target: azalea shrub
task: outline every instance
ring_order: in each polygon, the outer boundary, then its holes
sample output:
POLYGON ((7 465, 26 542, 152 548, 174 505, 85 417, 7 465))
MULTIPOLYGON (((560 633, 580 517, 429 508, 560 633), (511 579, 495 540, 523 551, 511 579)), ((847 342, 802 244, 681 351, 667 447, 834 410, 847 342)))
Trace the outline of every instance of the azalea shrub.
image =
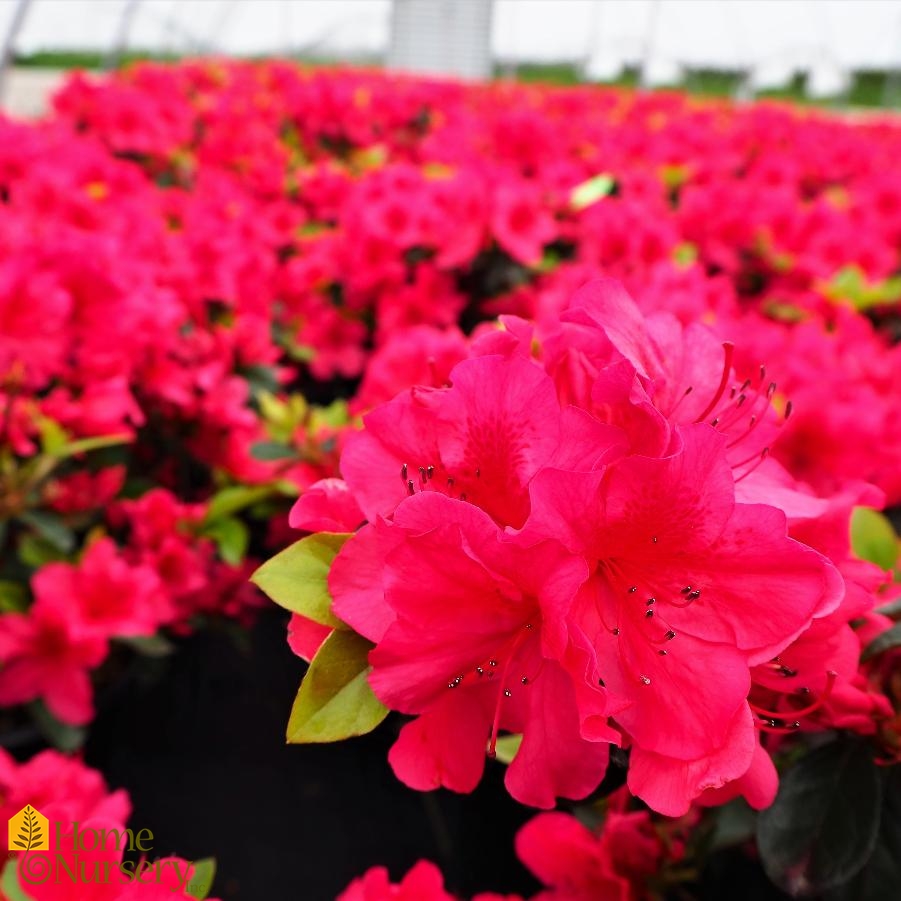
MULTIPOLYGON (((0 121, 0 720, 72 752, 128 673, 152 666, 200 628, 248 629, 268 596, 291 611, 288 643, 309 664, 287 724, 289 742, 326 742, 399 726, 388 762, 411 789, 475 792, 487 767, 503 767, 510 795, 542 812, 515 837, 517 854, 549 898, 656 897, 693 891, 724 856, 760 862, 771 882, 789 893, 872 899, 901 882, 895 851, 901 828, 898 542, 890 520, 901 501, 901 318, 900 126, 892 119, 846 120, 772 104, 738 106, 671 93, 448 82, 337 68, 205 60, 170 66, 141 64, 102 78, 70 77, 41 122, 0 121)), ((345 898, 450 898, 437 869, 423 861, 404 876, 376 868, 350 885, 345 898)))

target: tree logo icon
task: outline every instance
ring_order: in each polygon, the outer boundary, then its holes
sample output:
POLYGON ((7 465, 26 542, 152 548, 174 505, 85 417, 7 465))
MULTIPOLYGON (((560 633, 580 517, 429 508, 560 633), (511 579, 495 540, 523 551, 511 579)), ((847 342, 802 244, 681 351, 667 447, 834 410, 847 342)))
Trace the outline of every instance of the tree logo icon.
POLYGON ((30 805, 26 805, 22 810, 8 821, 8 847, 10 851, 36 851, 49 849, 49 835, 48 820, 30 805))

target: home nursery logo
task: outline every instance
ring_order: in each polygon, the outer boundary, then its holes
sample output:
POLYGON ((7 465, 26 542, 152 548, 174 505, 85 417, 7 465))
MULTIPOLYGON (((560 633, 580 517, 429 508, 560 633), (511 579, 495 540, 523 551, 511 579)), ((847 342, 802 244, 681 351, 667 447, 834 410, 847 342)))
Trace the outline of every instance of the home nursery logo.
POLYGON ((0 899, 9 887, 7 880, 14 877, 19 890, 41 884, 86 885, 110 884, 165 885, 175 894, 189 891, 197 898, 205 897, 213 878, 214 866, 211 860, 195 862, 174 858, 152 861, 146 858, 153 849, 154 835, 150 829, 98 828, 77 822, 65 823, 57 820, 52 823, 33 806, 27 805, 8 821, 8 847, 13 865, 12 874, 4 870, 0 886, 0 899), (138 855, 136 859, 124 855, 138 855))
POLYGON ((10 850, 18 849, 24 851, 38 851, 49 850, 49 820, 28 804, 20 811, 8 821, 8 846, 10 850))

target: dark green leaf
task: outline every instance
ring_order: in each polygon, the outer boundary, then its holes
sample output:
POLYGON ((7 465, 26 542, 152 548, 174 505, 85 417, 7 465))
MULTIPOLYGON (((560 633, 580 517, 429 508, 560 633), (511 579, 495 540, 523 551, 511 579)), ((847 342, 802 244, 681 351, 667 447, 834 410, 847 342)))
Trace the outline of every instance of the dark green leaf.
POLYGON ((901 895, 901 767, 895 766, 885 773, 883 799, 879 833, 874 851, 866 865, 854 879, 826 895, 825 901, 884 901, 897 898, 901 895))
POLYGON ((32 568, 39 568, 47 563, 66 560, 67 556, 43 538, 32 533, 22 535, 18 543, 18 556, 21 562, 32 568))
POLYGON ((19 519, 28 525, 56 550, 67 554, 73 551, 76 543, 75 534, 58 515, 47 511, 35 511, 26 512, 21 514, 19 519))
POLYGON ((332 599, 328 589, 328 574, 333 560, 350 535, 342 533, 317 533, 300 540, 267 561, 252 575, 251 580, 275 602, 293 612, 298 613, 321 624, 335 628, 347 628, 331 612, 332 599))
POLYGON ((12 580, 0 580, 0 612, 20 612, 25 610, 28 606, 28 591, 26 585, 12 580))
POLYGON ((116 641, 131 648, 142 656, 158 658, 170 655, 174 651, 175 647, 162 633, 151 636, 140 636, 118 637, 116 641))
POLYGON ((765 871, 774 883, 795 897, 814 895, 838 886, 854 877, 869 859, 876 842, 880 817, 880 788, 879 777, 869 746, 861 741, 839 740, 820 747, 803 757, 784 775, 774 804, 759 815, 757 834, 758 846, 765 871))
POLYGON ((297 449, 280 443, 268 441, 263 441, 251 445, 250 450, 250 455, 255 459, 262 461, 274 461, 288 459, 297 459, 299 455, 297 449))
POLYGON ((866 661, 888 650, 901 646, 901 623, 897 623, 884 632, 879 635, 868 644, 861 655, 861 661, 866 661))
POLYGON ((59 721, 47 709, 40 700, 28 705, 37 726, 46 739, 54 745, 59 750, 69 752, 79 749, 84 743, 87 733, 86 728, 70 726, 59 721))
POLYGON ((374 645, 353 632, 336 630, 328 637, 314 657, 297 694, 290 716, 287 731, 288 743, 319 743, 337 741, 371 732, 389 712, 374 695, 367 680, 369 670, 368 652, 374 645))

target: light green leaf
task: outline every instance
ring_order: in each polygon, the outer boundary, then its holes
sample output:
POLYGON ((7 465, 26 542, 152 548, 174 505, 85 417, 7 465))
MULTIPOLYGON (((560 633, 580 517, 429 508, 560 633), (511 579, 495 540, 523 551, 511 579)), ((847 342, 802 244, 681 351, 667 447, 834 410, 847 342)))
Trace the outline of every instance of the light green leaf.
POLYGON ((582 210, 592 205, 606 196, 612 191, 616 183, 614 177, 608 173, 602 173, 593 177, 573 188, 570 194, 570 206, 575 210, 582 210))
POLYGON ((190 880, 187 886, 187 895, 200 901, 206 899, 212 889, 216 871, 216 862, 214 858, 206 858, 194 862, 194 867, 191 873, 190 880))
POLYGON ((522 734, 511 734, 502 736, 496 740, 495 755, 496 759, 505 764, 509 765, 513 760, 520 747, 523 738, 522 734))
POLYGON ((331 613, 332 599, 328 589, 328 573, 334 558, 351 535, 346 533, 323 533, 311 535, 295 543, 266 562, 252 575, 251 580, 276 603, 285 608, 327 626, 340 629, 347 627, 331 613))
POLYGON ((230 516, 260 501, 268 498, 282 491, 277 483, 259 486, 231 486, 220 490, 210 500, 204 522, 209 523, 221 518, 230 516))
POLYGON ((220 557, 227 563, 237 567, 244 560, 250 540, 249 528, 240 520, 235 517, 222 517, 203 528, 202 534, 214 540, 217 546, 220 557))
POLYGON ((324 642, 314 657, 297 694, 288 722, 287 739, 289 743, 320 743, 337 741, 369 733, 383 721, 389 710, 374 696, 367 679, 369 669, 368 652, 374 645, 354 632, 335 630, 324 642))
POLYGON ((851 538, 852 548, 859 558, 873 562, 885 570, 892 570, 897 563, 899 549, 898 538, 888 519, 878 511, 865 507, 856 507, 853 512, 851 520, 851 538))
POLYGON ((0 894, 9 901, 34 901, 33 896, 27 894, 22 887, 18 871, 18 855, 7 861, 0 878, 0 894))

